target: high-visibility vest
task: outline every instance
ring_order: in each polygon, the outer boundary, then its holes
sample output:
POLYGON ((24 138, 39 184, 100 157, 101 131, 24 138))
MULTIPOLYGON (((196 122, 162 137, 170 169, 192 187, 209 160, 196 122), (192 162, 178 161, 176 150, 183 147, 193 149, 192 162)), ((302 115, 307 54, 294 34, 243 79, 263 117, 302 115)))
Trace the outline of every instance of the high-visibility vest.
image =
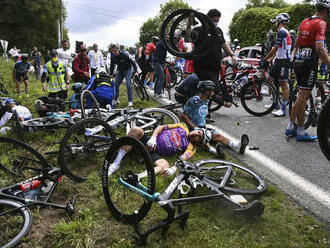
POLYGON ((55 71, 54 67, 53 69, 52 62, 50 61, 46 64, 48 72, 49 80, 46 86, 47 91, 53 93, 68 89, 65 80, 65 70, 64 66, 62 62, 59 62, 59 64, 55 71))

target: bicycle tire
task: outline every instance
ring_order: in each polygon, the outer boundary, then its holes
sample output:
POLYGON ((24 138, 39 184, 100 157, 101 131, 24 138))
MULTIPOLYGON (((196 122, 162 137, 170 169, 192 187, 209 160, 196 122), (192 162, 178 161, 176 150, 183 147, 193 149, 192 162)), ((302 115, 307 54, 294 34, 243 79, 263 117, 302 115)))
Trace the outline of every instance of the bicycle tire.
POLYGON ((147 129, 142 127, 145 123, 136 118, 132 119, 130 123, 131 127, 136 126, 138 126, 144 129, 145 134, 146 133, 152 133, 156 127, 160 125, 171 124, 179 123, 180 121, 178 117, 172 112, 166 109, 158 108, 146 108, 148 109, 144 109, 141 113, 142 116, 153 117, 151 118, 156 118, 156 123, 149 128, 147 129))
POLYGON ((144 97, 146 98, 143 98, 147 101, 149 101, 149 96, 147 91, 144 85, 141 85, 141 87, 144 93, 144 97))
POLYGON ((151 208, 152 202, 145 199, 142 196, 119 183, 119 179, 122 178, 126 182, 132 185, 137 185, 138 174, 146 171, 146 177, 143 177, 139 182, 144 188, 139 188, 151 195, 155 192, 155 178, 152 160, 149 153, 146 148, 142 143, 142 142, 132 137, 127 136, 120 138, 114 142, 110 149, 109 149, 104 162, 102 174, 102 183, 104 196, 108 207, 114 218, 127 224, 134 224, 143 219, 151 208), (133 148, 124 157, 120 163, 119 169, 111 174, 109 172, 109 168, 113 161, 116 159, 118 151, 122 146, 130 146, 133 148))
POLYGON ((1 220, 0 231, 1 235, 0 240, 0 247, 5 248, 14 247, 19 244, 24 237, 30 232, 32 226, 33 218, 31 214, 30 210, 21 203, 16 201, 4 199, 0 199, 0 222, 1 220), (13 237, 11 236, 14 228, 18 228, 20 231, 13 237), (21 220, 22 220, 22 223, 16 223, 21 220), (13 209, 17 209, 17 211, 12 211, 13 209), (19 226, 16 224, 20 224, 19 226))
POLYGON ((99 104, 96 99, 94 95, 88 90, 84 90, 81 94, 81 112, 83 119, 91 117, 100 119, 102 118, 99 104), (88 113, 87 108, 87 97, 89 97, 92 99, 93 105, 91 109, 91 113, 88 113))
POLYGON ((115 138, 114 133, 108 123, 100 119, 94 118, 87 118, 70 127, 61 142, 58 159, 60 166, 64 174, 73 181, 82 182, 88 179, 89 174, 97 168, 99 160, 104 158, 105 154, 102 153, 107 150, 108 150, 115 138), (90 129, 96 128, 97 135, 86 135, 90 129))
POLYGON ((304 129, 308 129, 311 126, 316 127, 317 123, 318 116, 315 109, 315 105, 314 102, 313 97, 314 96, 310 95, 308 101, 307 99, 306 105, 305 116, 307 111, 308 113, 307 118, 305 117, 304 129))
POLYGON ((317 126, 317 132, 319 145, 322 151, 326 158, 330 161, 330 99, 328 96, 328 98, 325 102, 320 114, 317 126))
POLYGON ((30 146, 26 144, 21 141, 11 138, 5 137, 0 137, 0 172, 2 171, 6 173, 1 177, 6 179, 6 175, 10 177, 7 179, 14 183, 20 182, 31 178, 41 174, 46 175, 48 170, 52 168, 52 167, 41 154, 30 146))
POLYGON ((251 81, 242 87, 241 92, 241 102, 244 109, 249 113, 256 116, 263 116, 270 113, 274 108, 276 104, 277 100, 277 95, 276 91, 272 85, 265 81, 261 80, 256 80, 255 82, 251 81), (265 108, 266 105, 270 105, 269 107, 265 108))
POLYGON ((221 160, 211 159, 203 160, 196 163, 197 166, 199 166, 200 172, 204 176, 209 179, 215 182, 220 183, 222 178, 226 172, 228 167, 232 167, 233 171, 230 175, 226 185, 222 189, 228 192, 240 194, 255 195, 260 194, 266 191, 267 187, 267 183, 261 177, 251 170, 242 166, 229 162, 221 160), (214 178, 214 174, 207 174, 210 172, 217 172, 218 178, 214 178), (204 166, 208 164, 213 164, 211 165, 219 164, 216 166, 204 166), (241 183, 242 180, 242 189, 240 185, 235 185, 241 183))
POLYGON ((0 83, 0 93, 5 96, 7 96, 9 93, 4 84, 2 83, 0 83))
POLYGON ((133 85, 135 89, 136 93, 141 100, 143 101, 145 99, 144 92, 141 86, 140 80, 139 80, 138 76, 133 76, 132 79, 133 85))
POLYGON ((64 123, 65 122, 65 118, 58 116, 48 116, 46 117, 35 118, 33 119, 27 120, 22 122, 22 126, 25 127, 37 128, 46 127, 53 127, 58 126, 64 123))

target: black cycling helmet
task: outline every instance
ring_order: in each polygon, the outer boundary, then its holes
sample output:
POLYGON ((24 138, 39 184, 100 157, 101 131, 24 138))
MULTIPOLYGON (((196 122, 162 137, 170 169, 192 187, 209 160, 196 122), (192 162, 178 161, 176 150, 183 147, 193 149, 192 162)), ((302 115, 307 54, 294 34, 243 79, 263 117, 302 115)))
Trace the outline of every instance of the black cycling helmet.
POLYGON ((206 81, 202 81, 198 83, 197 88, 198 88, 200 92, 206 92, 208 90, 212 90, 216 91, 216 86, 214 82, 210 80, 204 80, 206 81))
POLYGON ((207 16, 211 18, 216 17, 221 17, 221 12, 219 10, 215 9, 210 9, 207 14, 207 16))
POLYGON ((28 55, 26 54, 22 54, 21 56, 21 60, 24 61, 28 60, 28 55))

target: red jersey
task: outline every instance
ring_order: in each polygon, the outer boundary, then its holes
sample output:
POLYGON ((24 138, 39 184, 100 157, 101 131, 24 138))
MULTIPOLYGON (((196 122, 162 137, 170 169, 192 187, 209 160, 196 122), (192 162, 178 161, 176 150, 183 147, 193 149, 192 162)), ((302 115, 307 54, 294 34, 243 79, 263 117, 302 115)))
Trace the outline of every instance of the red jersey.
POLYGON ((156 47, 154 43, 152 42, 150 43, 148 43, 145 48, 145 55, 149 56, 155 51, 156 47))
POLYGON ((299 27, 298 34, 298 39, 297 37, 299 47, 315 47, 317 41, 324 41, 325 39, 326 27, 326 22, 320 18, 319 17, 313 16, 302 21, 302 22, 299 27))

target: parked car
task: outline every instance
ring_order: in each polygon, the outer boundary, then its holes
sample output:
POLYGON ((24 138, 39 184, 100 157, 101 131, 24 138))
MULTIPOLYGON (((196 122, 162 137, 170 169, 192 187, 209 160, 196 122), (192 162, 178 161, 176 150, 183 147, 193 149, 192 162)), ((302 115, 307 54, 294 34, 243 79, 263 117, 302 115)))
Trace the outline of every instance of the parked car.
MULTIPOLYGON (((251 46, 249 47, 245 47, 239 50, 234 52, 235 55, 238 59, 238 63, 243 63, 248 64, 254 66, 258 66, 261 58, 261 52, 262 48, 258 46, 251 46)), ((233 72, 234 73, 229 76, 225 78, 228 80, 232 80, 235 76, 235 72, 233 68, 230 64, 231 64, 231 58, 232 57, 228 56, 223 59, 223 61, 228 61, 230 65, 224 64, 221 67, 221 73, 225 74, 233 72)))

